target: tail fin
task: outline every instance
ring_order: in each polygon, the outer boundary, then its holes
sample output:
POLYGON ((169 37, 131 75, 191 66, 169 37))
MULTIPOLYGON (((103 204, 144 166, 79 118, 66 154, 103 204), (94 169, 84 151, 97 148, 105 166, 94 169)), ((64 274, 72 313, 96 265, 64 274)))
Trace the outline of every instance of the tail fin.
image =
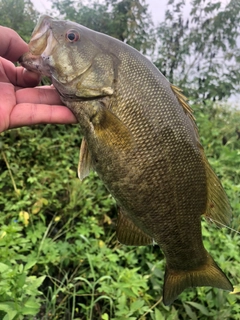
POLYGON ((189 287, 205 286, 209 286, 218 288, 230 291, 233 291, 233 287, 227 277, 217 265, 209 254, 208 255, 206 263, 202 266, 193 270, 173 270, 166 268, 164 281, 163 296, 163 302, 166 306, 172 303, 182 291, 189 287))

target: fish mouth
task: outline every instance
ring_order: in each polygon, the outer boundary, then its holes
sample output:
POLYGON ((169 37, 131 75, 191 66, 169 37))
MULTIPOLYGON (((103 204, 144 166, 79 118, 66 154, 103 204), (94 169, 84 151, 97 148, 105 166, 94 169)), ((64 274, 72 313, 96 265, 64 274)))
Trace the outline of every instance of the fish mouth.
POLYGON ((44 14, 39 20, 33 31, 31 39, 29 43, 29 51, 21 56, 19 60, 20 64, 27 69, 40 74, 48 76, 51 76, 51 68, 49 62, 53 49, 57 41, 54 37, 51 28, 51 22, 52 18, 44 14))
POLYGON ((79 42, 73 45, 67 36, 69 30, 72 31, 72 25, 76 27, 77 33, 80 32, 77 27, 79 26, 67 21, 56 20, 44 14, 39 20, 32 34, 29 44, 29 51, 23 55, 19 60, 20 64, 27 69, 41 75, 48 76, 54 86, 63 99, 93 99, 97 97, 104 97, 110 94, 111 95, 113 90, 110 83, 107 82, 106 88, 100 89, 97 85, 93 84, 94 77, 93 75, 98 72, 98 62, 96 65, 95 70, 91 70, 98 52, 95 48, 90 56, 88 50, 85 50, 82 58, 79 52, 79 42))
MULTIPOLYGON (((59 55, 60 50, 58 49, 64 47, 63 43, 58 38, 58 33, 56 33, 56 27, 54 28, 56 20, 51 17, 47 15, 42 15, 39 20, 33 31, 32 36, 28 45, 29 47, 29 51, 20 57, 19 62, 22 66, 29 70, 44 76, 48 76, 56 88, 60 86, 62 91, 68 91, 65 87, 66 85, 71 86, 75 82, 79 82, 82 75, 86 73, 91 67, 92 63, 91 61, 86 65, 82 67, 81 71, 76 72, 76 68, 72 67, 73 70, 70 70, 70 72, 66 72, 66 68, 63 63, 60 63, 59 60, 63 58, 66 65, 67 64, 69 64, 69 60, 64 57, 59 55)), ((65 30, 63 26, 62 34, 64 34, 65 30)), ((70 67, 69 65, 66 67, 70 67)))

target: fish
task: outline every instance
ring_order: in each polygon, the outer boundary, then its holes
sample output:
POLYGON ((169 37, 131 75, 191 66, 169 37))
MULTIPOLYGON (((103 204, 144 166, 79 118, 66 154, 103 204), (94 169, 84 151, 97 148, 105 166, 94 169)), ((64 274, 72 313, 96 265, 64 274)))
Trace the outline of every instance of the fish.
POLYGON ((100 33, 73 22, 54 19, 44 14, 39 20, 33 32, 29 45, 29 51, 21 57, 20 62, 25 68, 49 77, 58 92, 63 103, 71 110, 78 120, 83 136, 80 152, 78 175, 81 180, 88 176, 91 169, 96 172, 116 201, 118 216, 116 235, 119 242, 131 246, 151 245, 156 242, 163 251, 166 261, 163 290, 163 304, 170 305, 184 289, 191 287, 209 286, 231 291, 233 287, 230 281, 205 248, 202 241, 201 219, 203 217, 220 225, 227 225, 231 221, 232 211, 226 194, 218 178, 212 169, 204 153, 194 116, 185 96, 179 88, 171 84, 151 62, 139 52, 130 46, 105 34, 100 33))

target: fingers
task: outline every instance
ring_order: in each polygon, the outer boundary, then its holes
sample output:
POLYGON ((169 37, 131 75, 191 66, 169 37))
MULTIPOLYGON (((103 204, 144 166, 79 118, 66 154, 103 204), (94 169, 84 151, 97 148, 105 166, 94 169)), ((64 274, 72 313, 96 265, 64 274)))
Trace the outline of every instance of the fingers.
POLYGON ((10 119, 10 115, 16 103, 14 86, 8 83, 1 83, 0 86, 0 132, 7 130, 9 127, 10 119))
POLYGON ((23 103, 16 105, 11 114, 9 128, 14 128, 23 126, 27 125, 42 124, 46 123, 51 124, 51 123, 58 124, 70 124, 77 123, 76 119, 72 113, 67 107, 55 105, 51 106, 43 104, 23 103))
POLYGON ((22 67, 18 67, 16 68, 13 63, 5 59, 0 57, 0 82, 9 82, 16 86, 23 87, 32 86, 36 86, 39 82, 40 76, 35 73, 28 71, 22 67))
POLYGON ((1 132, 10 128, 43 123, 57 123, 61 124, 76 123, 76 119, 69 109, 60 105, 61 103, 59 96, 56 91, 52 87, 36 88, 30 88, 14 90, 19 87, 27 87, 36 86, 39 81, 39 76, 32 72, 26 70, 22 67, 16 67, 9 61, 17 61, 23 53, 28 52, 28 46, 20 37, 16 32, 8 28, 0 26, 0 37, 1 41, 0 52, 0 76, 0 132, 1 132))
POLYGON ((0 52, 0 56, 1 56, 11 61, 18 61, 18 60, 22 54, 28 51, 28 46, 15 31, 9 28, 0 26, 0 37, 1 41, 0 52))
POLYGON ((17 104, 13 111, 11 115, 10 122, 10 128, 12 128, 27 125, 31 125, 43 123, 66 124, 70 124, 77 123, 76 119, 72 112, 66 107, 61 105, 62 103, 58 94, 54 87, 50 86, 45 86, 43 87, 29 88, 21 89, 16 92, 16 102, 17 104))
MULTIPOLYGON (((77 123, 76 119, 71 111, 67 107, 59 105, 53 105, 33 103, 23 103, 30 98, 25 95, 25 99, 21 98, 18 100, 22 103, 17 104, 16 100, 15 89, 13 85, 8 83, 0 83, 0 132, 4 131, 8 129, 27 125, 31 125, 43 123, 68 124, 77 123)), ((54 90, 49 89, 52 102, 58 101, 59 97, 56 97, 54 90)), ((46 97, 40 99, 42 103, 48 98, 46 97)), ((24 89, 16 92, 24 91, 24 89)), ((36 97, 36 101, 40 101, 36 97)), ((25 89, 27 90, 32 90, 30 89, 25 89)), ((25 92, 27 95, 27 91, 25 92)), ((49 101, 47 100, 47 104, 49 101)))
POLYGON ((33 72, 27 70, 22 67, 17 67, 16 69, 17 73, 16 80, 16 86, 24 87, 28 87, 28 86, 32 87, 38 85, 38 84, 40 80, 40 75, 33 72))
POLYGON ((16 92, 16 99, 18 104, 23 103, 45 104, 56 105, 62 105, 59 95, 54 87, 50 86, 42 86, 44 87, 29 88, 21 89, 16 92))

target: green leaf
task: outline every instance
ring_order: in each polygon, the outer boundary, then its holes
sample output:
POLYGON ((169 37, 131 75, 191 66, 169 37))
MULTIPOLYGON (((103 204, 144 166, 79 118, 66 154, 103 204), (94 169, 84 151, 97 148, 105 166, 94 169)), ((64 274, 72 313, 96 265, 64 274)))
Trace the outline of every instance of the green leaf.
POLYGON ((131 304, 130 309, 131 311, 135 311, 139 310, 143 307, 144 303, 144 301, 139 299, 135 301, 131 304))
POLYGON ((165 320, 164 316, 162 314, 159 309, 155 308, 154 317, 155 315, 155 320, 165 320))
POLYGON ((38 288, 43 282, 45 280, 46 276, 42 276, 37 278, 35 276, 31 276, 27 278, 27 281, 31 283, 31 284, 34 288, 38 288))
POLYGON ((186 303, 201 311, 202 314, 209 316, 209 312, 207 308, 204 306, 200 304, 195 302, 187 301, 186 303))
POLYGON ((19 288, 22 288, 25 283, 26 279, 26 275, 27 274, 23 273, 19 275, 17 279, 16 284, 19 288))
POLYGON ((0 273, 4 273, 5 271, 9 271, 9 266, 5 264, 0 262, 0 273))
POLYGON ((24 268, 24 270, 28 270, 31 269, 35 264, 36 266, 37 261, 35 260, 32 260, 28 261, 24 268))
POLYGON ((234 287, 234 291, 229 293, 232 294, 240 294, 240 284, 235 286, 234 287))
POLYGON ((24 306, 21 310, 21 313, 24 315, 36 315, 40 308, 40 306, 39 302, 36 302, 36 299, 34 297, 30 297, 24 304, 24 306))
POLYGON ((1 311, 5 311, 7 313, 8 319, 9 320, 13 320, 15 316, 16 316, 18 312, 14 309, 16 309, 16 304, 12 302, 7 302, 3 303, 0 303, 0 309, 1 311))
POLYGON ((192 310, 190 307, 191 306, 189 306, 185 303, 184 302, 184 307, 186 311, 187 314, 191 320, 197 320, 197 316, 196 315, 192 310))

